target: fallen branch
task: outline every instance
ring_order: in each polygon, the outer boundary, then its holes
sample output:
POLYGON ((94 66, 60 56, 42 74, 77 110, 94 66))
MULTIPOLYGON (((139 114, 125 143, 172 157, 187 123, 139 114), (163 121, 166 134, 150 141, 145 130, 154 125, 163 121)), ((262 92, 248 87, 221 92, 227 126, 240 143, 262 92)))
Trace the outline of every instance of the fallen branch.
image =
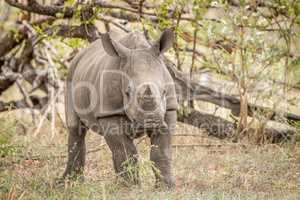
MULTIPOLYGON (((240 110, 240 102, 239 98, 233 96, 228 94, 216 91, 211 85, 211 87, 207 86, 195 81, 191 80, 181 72, 178 71, 173 63, 170 60, 166 59, 165 60, 167 64, 167 67, 176 83, 176 91, 177 95, 181 101, 200 100, 212 103, 221 107, 229 109, 234 116, 239 116, 240 110)), ((295 114, 282 111, 274 110, 261 106, 249 103, 248 106, 248 110, 249 110, 248 114, 251 118, 255 112, 272 113, 270 120, 281 122, 278 116, 282 116, 286 119, 288 123, 293 123, 293 121, 300 122, 300 115, 295 114)))
MULTIPOLYGON (((207 132, 208 135, 216 137, 222 139, 227 138, 231 138, 235 132, 236 130, 236 126, 234 123, 219 117, 217 117, 213 115, 204 113, 194 110, 187 115, 183 117, 179 117, 179 121, 189 124, 207 132)), ((266 140, 272 143, 277 143, 291 138, 291 136, 295 135, 296 132, 297 131, 291 128, 276 128, 268 126, 264 131, 264 136, 266 136, 266 140)), ((255 134, 256 130, 249 128, 248 133, 249 134, 255 134)))

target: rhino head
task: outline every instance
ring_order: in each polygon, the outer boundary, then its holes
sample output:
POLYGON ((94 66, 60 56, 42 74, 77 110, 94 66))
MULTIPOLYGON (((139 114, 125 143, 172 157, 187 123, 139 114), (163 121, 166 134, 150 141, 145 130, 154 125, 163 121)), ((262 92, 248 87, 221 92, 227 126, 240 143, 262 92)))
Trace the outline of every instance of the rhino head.
POLYGON ((145 48, 130 49, 126 47, 119 42, 112 40, 108 34, 102 35, 102 41, 105 51, 111 56, 120 58, 120 69, 123 75, 122 74, 121 88, 123 99, 124 110, 128 118, 136 125, 143 128, 158 128, 167 127, 164 118, 166 111, 167 88, 169 84, 174 84, 172 83, 167 83, 165 79, 165 67, 161 57, 161 55, 171 47, 174 39, 174 35, 172 29, 168 29, 163 32, 161 36, 152 46, 145 48))

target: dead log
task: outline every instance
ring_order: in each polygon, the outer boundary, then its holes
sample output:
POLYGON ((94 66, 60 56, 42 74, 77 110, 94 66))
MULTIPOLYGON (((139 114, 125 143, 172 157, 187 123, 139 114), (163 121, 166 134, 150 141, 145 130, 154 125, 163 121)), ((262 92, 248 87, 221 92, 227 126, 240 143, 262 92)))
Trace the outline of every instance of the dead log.
MULTIPOLYGON (((234 123, 219 117, 209 114, 194 110, 187 115, 183 117, 179 117, 179 121, 186 123, 201 129, 205 131, 208 135, 216 137, 222 139, 227 138, 231 138, 234 134, 236 130, 236 126, 234 123)), ((250 127, 247 133, 249 137, 253 136, 256 140, 255 142, 259 142, 262 140, 269 143, 278 143, 283 141, 288 140, 296 133, 296 130, 289 128, 278 128, 280 127, 275 128, 267 126, 263 131, 259 138, 255 138, 256 137, 256 130, 250 127)))
MULTIPOLYGON (((175 81, 176 87, 176 92, 178 96, 180 101, 199 100, 212 103, 218 106, 229 109, 234 116, 239 116, 240 110, 240 101, 237 97, 224 93, 217 91, 211 87, 207 86, 195 81, 191 80, 181 72, 177 70, 174 64, 169 60, 165 58, 165 60, 167 67, 175 81)), ((295 114, 282 111, 273 110, 269 108, 249 103, 248 106, 248 110, 249 110, 248 114, 251 118, 257 110, 264 113, 272 113, 269 119, 274 121, 283 122, 278 119, 278 115, 284 117, 288 123, 300 122, 300 115, 295 114)))

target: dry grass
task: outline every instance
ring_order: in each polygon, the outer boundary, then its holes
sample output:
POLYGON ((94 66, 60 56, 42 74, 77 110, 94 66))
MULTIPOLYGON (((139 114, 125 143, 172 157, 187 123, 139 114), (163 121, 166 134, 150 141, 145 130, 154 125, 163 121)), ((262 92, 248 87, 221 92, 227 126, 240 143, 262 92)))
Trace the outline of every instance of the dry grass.
POLYGON ((22 134, 17 131, 10 143, 18 146, 18 150, 8 156, 0 158, 0 198, 5 199, 122 199, 219 199, 300 199, 300 150, 298 146, 288 147, 275 145, 255 146, 244 144, 234 144, 207 137, 198 129, 178 123, 177 134, 196 134, 200 136, 175 136, 173 141, 174 147, 173 155, 174 171, 176 178, 176 187, 173 191, 154 189, 154 182, 148 159, 149 151, 149 142, 146 138, 139 142, 138 147, 141 154, 142 175, 143 179, 142 186, 138 187, 127 188, 116 183, 112 168, 111 155, 101 136, 92 133, 87 136, 88 153, 85 174, 86 178, 85 183, 76 183, 65 188, 55 186, 54 180, 61 175, 64 169, 66 160, 66 131, 62 128, 57 128, 55 136, 51 138, 48 124, 44 126, 41 133, 35 137, 30 134, 34 131, 29 127, 26 133, 22 134), (187 146, 191 144, 195 146, 187 146))

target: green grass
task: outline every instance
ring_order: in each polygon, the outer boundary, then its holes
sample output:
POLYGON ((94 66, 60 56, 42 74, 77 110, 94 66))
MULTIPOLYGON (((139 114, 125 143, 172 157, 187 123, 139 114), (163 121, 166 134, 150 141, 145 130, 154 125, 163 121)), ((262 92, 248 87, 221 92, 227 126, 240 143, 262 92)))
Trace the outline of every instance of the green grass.
MULTIPOLYGON (((234 144, 213 139, 205 136, 201 137, 175 136, 173 142, 174 146, 173 157, 174 172, 176 179, 176 188, 172 190, 154 189, 154 178, 151 169, 151 164, 148 160, 149 156, 149 142, 147 138, 137 145, 140 153, 142 182, 141 186, 126 187, 116 182, 113 170, 110 152, 102 137, 92 133, 87 136, 87 145, 88 151, 85 172, 85 183, 75 182, 65 187, 60 187, 54 184, 56 179, 62 175, 66 160, 66 131, 62 128, 58 128, 54 137, 52 137, 47 124, 37 136, 32 136, 32 131, 27 131, 25 135, 14 132, 9 140, 9 145, 16 145, 20 147, 18 152, 0 158, 0 199, 23 199, 33 200, 44 199, 121 199, 155 199, 159 200, 166 199, 210 199, 214 200, 237 199, 290 199, 298 200, 300 196, 300 151, 299 146, 288 147, 275 145, 258 146, 234 144), (197 144, 198 146, 191 147, 181 146, 185 144, 197 144)), ((200 130, 188 126, 184 127, 179 123, 176 134, 187 133, 201 134, 200 130)), ((16 129, 12 128, 11 133, 16 129)))
POLYGON ((16 121, 11 119, 7 120, 0 119, 0 157, 4 157, 11 156, 16 153, 18 152, 18 146, 10 143, 13 136, 16 131, 15 126, 16 128, 16 121))

